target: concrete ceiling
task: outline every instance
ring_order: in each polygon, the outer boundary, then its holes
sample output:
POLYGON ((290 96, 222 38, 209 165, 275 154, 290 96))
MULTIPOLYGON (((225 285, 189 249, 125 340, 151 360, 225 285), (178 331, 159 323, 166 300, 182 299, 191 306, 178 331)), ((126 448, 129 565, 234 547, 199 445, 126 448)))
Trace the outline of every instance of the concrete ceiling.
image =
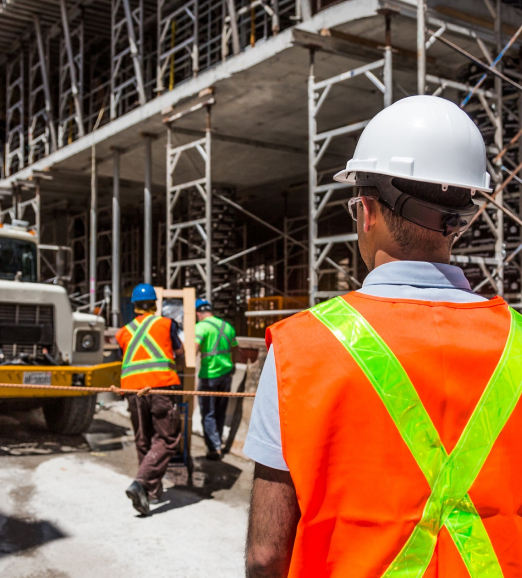
MULTIPOLYGON (((301 186, 307 180, 308 162, 308 105, 307 86, 309 70, 309 51, 302 46, 295 44, 269 58, 213 84, 216 103, 212 107, 212 130, 214 137, 212 147, 212 176, 214 184, 234 187, 244 199, 270 206, 274 197, 280 197, 282 192, 289 191, 298 199, 307 193, 301 186), (242 142, 230 142, 219 137, 238 137, 242 142)), ((160 200, 165 191, 167 130, 160 113, 105 139, 96 146, 101 193, 109 197, 113 169, 112 152, 115 147, 121 150, 121 178, 125 183, 121 193, 123 202, 137 202, 141 199, 144 170, 143 133, 153 135, 153 179, 156 197, 160 200)), ((382 108, 382 95, 366 77, 360 76, 334 87, 319 118, 318 130, 325 130, 369 119, 382 108)), ((90 182, 91 150, 86 149, 53 166, 50 173, 54 180, 43 182, 43 194, 68 197, 72 202, 85 203, 89 195, 90 182)), ((416 50, 416 20, 397 14, 392 21, 392 43, 398 50, 395 54, 397 68, 394 72, 394 100, 416 93, 416 62, 406 54, 416 50)), ((364 55, 357 49, 350 55, 348 42, 345 55, 317 51, 315 59, 315 73, 318 80, 336 75, 381 57, 380 49, 367 48, 364 55)), ((469 64, 467 60, 437 41, 429 50, 430 73, 454 77, 469 64)), ((334 28, 337 32, 361 37, 377 43, 384 43, 384 16, 379 14, 345 23, 334 28)), ((353 151, 358 134, 334 140, 323 160, 321 170, 343 166, 353 151)), ((186 130, 203 135, 206 121, 202 110, 182 118, 171 125, 173 142, 182 144, 196 137, 187 135, 186 130)), ((180 161, 176 175, 179 183, 201 176, 194 168, 199 162, 195 152, 180 161)), ((480 58, 484 58, 475 40, 448 33, 444 35, 480 58)), ((443 96, 455 99, 457 94, 449 89, 443 96)))

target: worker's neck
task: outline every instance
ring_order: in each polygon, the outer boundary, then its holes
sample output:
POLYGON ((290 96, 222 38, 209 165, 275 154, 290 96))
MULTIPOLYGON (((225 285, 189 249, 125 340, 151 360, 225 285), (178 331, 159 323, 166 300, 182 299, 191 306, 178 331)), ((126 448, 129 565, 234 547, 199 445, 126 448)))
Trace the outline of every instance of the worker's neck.
POLYGON ((373 265, 372 269, 387 263, 398 261, 418 261, 448 264, 450 263, 450 253, 445 251, 434 251, 432 252, 416 250, 405 252, 397 248, 379 248, 375 253, 373 261, 373 265))
POLYGON ((155 311, 149 310, 151 311, 147 311, 140 309, 136 308, 135 310, 135 314, 138 316, 143 315, 151 315, 155 313, 155 311))
POLYGON ((200 313, 199 316, 200 320, 202 320, 209 317, 213 317, 213 313, 211 312, 202 312, 204 313, 200 313))

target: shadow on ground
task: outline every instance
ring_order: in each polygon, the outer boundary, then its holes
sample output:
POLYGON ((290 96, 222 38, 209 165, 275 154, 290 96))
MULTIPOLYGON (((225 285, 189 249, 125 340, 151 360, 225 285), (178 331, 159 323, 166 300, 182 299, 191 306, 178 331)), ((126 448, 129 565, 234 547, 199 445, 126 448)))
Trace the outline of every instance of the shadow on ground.
POLYGON ((222 490, 230 490, 241 474, 242 470, 225 462, 209 461, 203 456, 194 458, 194 470, 191 478, 185 467, 175 466, 170 466, 166 476, 167 480, 176 485, 172 488, 165 490, 160 505, 151 507, 151 514, 155 515, 194 504, 206 499, 213 499, 213 493, 222 490))
POLYGON ((102 452, 122 449, 125 438, 128 432, 126 428, 102 419, 95 417, 88 433, 84 435, 72 436, 55 435, 47 430, 41 409, 36 409, 31 411, 14 412, 7 414, 0 414, 0 456, 47 455, 80 452, 102 452))
POLYGON ((51 523, 47 521, 35 521, 27 520, 6 516, 0 513, 0 558, 11 554, 15 554, 21 551, 38 546, 51 541, 68 537, 64 533, 51 523))

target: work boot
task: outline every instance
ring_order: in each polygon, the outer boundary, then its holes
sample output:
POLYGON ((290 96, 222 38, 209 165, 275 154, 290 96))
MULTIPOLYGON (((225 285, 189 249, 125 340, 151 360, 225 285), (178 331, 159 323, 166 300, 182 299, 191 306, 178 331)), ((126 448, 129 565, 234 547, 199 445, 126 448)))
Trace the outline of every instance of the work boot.
POLYGON ((132 500, 133 506, 139 513, 145 516, 148 516, 150 511, 148 498, 143 486, 136 480, 127 488, 126 493, 127 497, 132 500))
POLYGON ((207 459, 213 461, 219 461, 222 459, 222 455, 221 451, 217 450, 212 450, 207 453, 206 458, 207 459))

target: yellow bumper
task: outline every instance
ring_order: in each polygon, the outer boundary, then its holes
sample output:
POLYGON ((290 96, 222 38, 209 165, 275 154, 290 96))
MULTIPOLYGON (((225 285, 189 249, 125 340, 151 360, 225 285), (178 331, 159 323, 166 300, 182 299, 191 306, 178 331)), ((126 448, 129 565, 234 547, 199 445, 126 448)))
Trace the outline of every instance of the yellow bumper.
MULTIPOLYGON (((45 372, 50 379, 50 385, 65 386, 72 386, 72 374, 85 374, 85 387, 110 387, 111 385, 120 386, 121 362, 115 362, 92 366, 26 366, 12 365, 0 366, 0 383, 22 384, 31 382, 31 373, 39 374, 39 379, 45 372)), ((0 388, 0 398, 30 398, 93 395, 90 393, 73 391, 69 392, 40 389, 20 388, 0 388)))

